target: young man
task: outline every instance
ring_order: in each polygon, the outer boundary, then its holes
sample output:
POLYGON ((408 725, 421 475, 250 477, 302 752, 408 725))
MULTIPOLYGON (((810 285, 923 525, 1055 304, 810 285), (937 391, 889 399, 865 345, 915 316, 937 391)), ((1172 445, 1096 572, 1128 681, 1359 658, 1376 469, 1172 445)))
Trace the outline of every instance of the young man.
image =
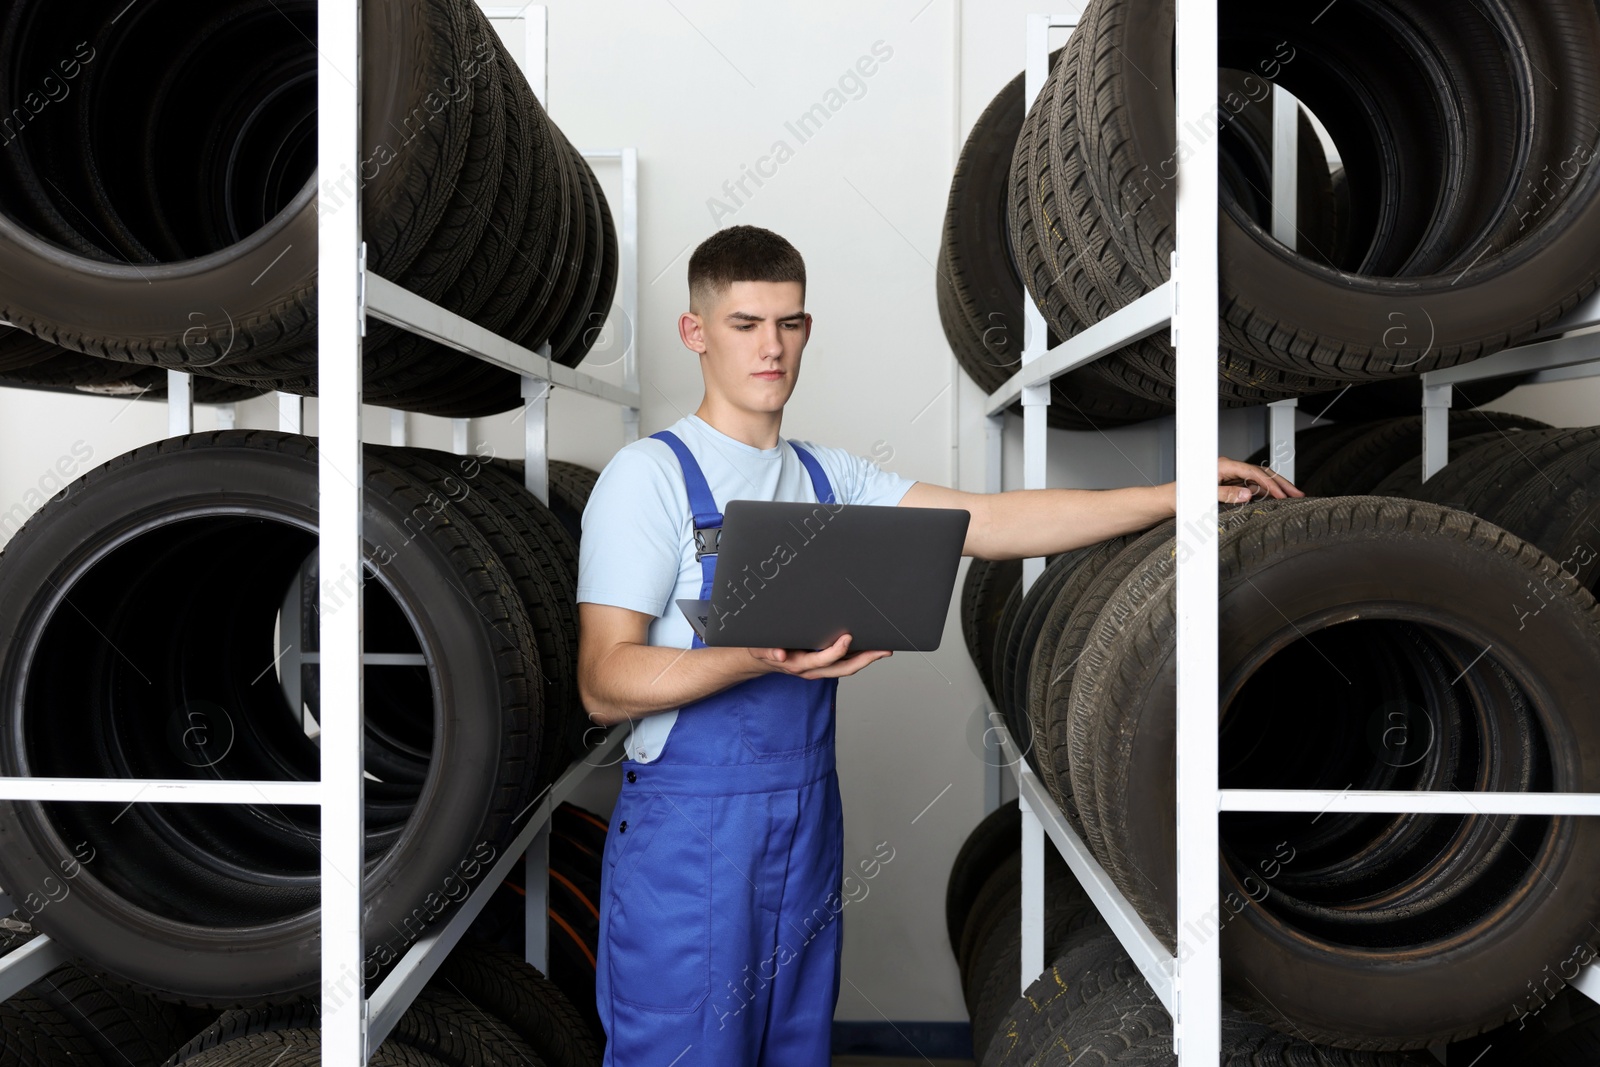
MULTIPOLYGON (((768 230, 743 225, 722 229, 699 246, 688 263, 690 310, 679 319, 680 338, 698 356, 706 392, 696 413, 620 450, 601 473, 583 516, 579 585, 579 688, 591 720, 608 725, 632 720, 622 785, 603 856, 597 987, 608 1065, 826 1067, 840 976, 842 817, 834 757, 836 682, 891 652, 850 652, 848 634, 823 651, 705 647, 674 604, 677 598, 709 598, 721 509, 730 498, 956 508, 972 513, 963 554, 992 559, 1049 555, 1151 526, 1175 513, 1174 484, 1101 491, 1039 489, 980 495, 904 478, 842 450, 779 437, 783 408, 794 389, 810 330, 803 260, 789 242, 768 230)), ((1271 472, 1221 457, 1218 478, 1252 480, 1274 497, 1304 494, 1271 472)), ((1249 499, 1249 488, 1219 489, 1223 501, 1249 499)))

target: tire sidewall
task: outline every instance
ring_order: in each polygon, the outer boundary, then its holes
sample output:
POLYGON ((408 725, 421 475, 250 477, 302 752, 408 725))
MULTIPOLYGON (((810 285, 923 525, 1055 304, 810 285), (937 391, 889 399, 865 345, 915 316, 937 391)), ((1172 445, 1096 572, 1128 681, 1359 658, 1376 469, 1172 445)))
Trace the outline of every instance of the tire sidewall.
MULTIPOLYGON (((1485 550, 1481 542, 1419 530, 1415 522, 1405 533, 1386 525, 1383 537, 1315 538, 1275 551, 1269 564, 1222 577, 1219 616, 1219 669, 1225 698, 1239 683, 1238 664, 1257 659, 1262 644, 1296 635, 1291 621, 1344 606, 1347 618, 1360 617, 1364 606, 1385 606, 1384 617, 1395 617, 1394 604, 1410 603, 1413 619, 1461 634, 1479 647, 1490 645, 1528 691, 1549 740, 1555 791, 1600 792, 1600 718, 1588 710, 1600 671, 1600 641, 1592 598, 1555 598, 1537 637, 1519 631, 1512 605, 1525 593, 1530 576, 1560 573, 1552 560, 1530 570, 1526 554, 1532 548, 1485 550)), ((1595 939, 1590 919, 1600 913, 1600 885, 1587 875, 1600 867, 1600 822, 1569 818, 1557 821, 1512 907, 1447 946, 1381 954, 1321 943, 1276 921, 1265 908, 1252 906, 1236 875, 1224 866, 1220 909, 1225 978, 1242 999, 1257 1001, 1252 989, 1268 990, 1276 1012, 1354 1046, 1416 1046, 1456 1035, 1441 1031, 1441 1020, 1460 1021, 1459 1029, 1504 1021, 1527 994, 1527 985, 1595 939)), ((1169 944, 1192 945, 1215 934, 1211 927, 1174 932, 1170 902, 1175 901, 1174 758, 1175 661, 1170 654, 1132 699, 1145 710, 1127 752, 1126 788, 1126 863, 1157 884, 1168 914, 1147 916, 1169 944)), ((1223 560, 1229 560, 1230 543, 1250 534, 1248 528, 1223 536, 1223 560)), ((1371 504, 1370 498, 1335 498, 1324 503, 1371 504)), ((1465 515, 1449 520, 1494 528, 1465 515)))
MULTIPOLYGON (((381 942, 394 943, 394 932, 430 894, 446 894, 445 879, 473 852, 489 812, 500 760, 500 699, 496 659, 477 635, 482 621, 451 584, 449 562, 424 538, 415 538, 382 567, 382 580, 421 625, 419 635, 434 664, 441 703, 435 714, 434 757, 411 818, 384 857, 369 863, 364 878, 363 910, 369 954, 381 942)), ((36 605, 53 581, 70 593, 70 577, 141 529, 150 529, 179 507, 209 514, 244 508, 314 531, 317 473, 314 457, 291 457, 261 449, 194 449, 162 455, 156 445, 139 458, 92 476, 92 492, 80 481, 27 524, 7 547, 5 568, 0 568, 0 687, 10 709, 18 708, 20 676, 41 617, 36 605)), ((320 969, 318 911, 267 924, 214 927, 181 922, 131 904, 101 879, 88 861, 72 881, 70 894, 40 910, 37 924, 71 950, 119 975, 175 996, 216 1003, 282 995, 316 986, 320 969)), ((40 885, 60 876, 74 844, 59 837, 37 802, 0 803, 0 870, 9 889, 40 885)), ((377 492, 366 493, 367 546, 406 543, 405 517, 377 492)), ((0 753, 0 765, 8 775, 27 772, 20 746, 20 717, 12 712, 0 753)), ((124 856, 118 869, 129 872, 132 863, 124 856)))

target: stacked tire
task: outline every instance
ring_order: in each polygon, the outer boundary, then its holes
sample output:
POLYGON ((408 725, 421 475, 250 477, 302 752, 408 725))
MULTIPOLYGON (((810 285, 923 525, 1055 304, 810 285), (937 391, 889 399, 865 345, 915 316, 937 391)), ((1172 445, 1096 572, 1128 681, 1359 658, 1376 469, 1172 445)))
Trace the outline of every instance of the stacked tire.
MULTIPOLYGON (((569 1003, 543 975, 517 957, 484 945, 461 945, 444 960, 434 979, 414 998, 384 1042, 374 1052, 370 1063, 419 1067, 482 1067, 493 1064, 522 1064, 537 1067, 594 1067, 601 1062, 600 1052, 569 1003)), ((166 1067, 237 1065, 241 1067, 272 1067, 276 1064, 321 1064, 318 1003, 303 1001, 272 1008, 238 1009, 225 1012, 165 1060, 166 1067)))
MULTIPOLYGON (((1110 932, 1091 926, 1068 938, 1060 955, 1012 1006, 980 1063, 985 1067, 1065 1067, 1079 1063, 1123 1064, 1144 1067, 1176 1067, 1171 1018, 1110 932)), ((1432 1067, 1437 1061, 1423 1053, 1344 1050, 1287 1035, 1227 1010, 1222 1017, 1222 1067, 1432 1067)))
MULTIPOLYGON (((1066 1067, 1070 1064, 1138 1064, 1142 1067, 1176 1067, 1179 1058, 1173 1052, 1173 1021, 1112 933, 1102 926, 1091 925, 1066 938, 1059 954, 1003 1018, 986 1055, 980 1061, 983 1067, 1066 1067)), ((1323 1067, 1432 1067, 1433 1058, 1420 1053, 1378 1053, 1332 1048, 1278 1032, 1229 1010, 1222 1015, 1222 1067, 1297 1067, 1303 1063, 1323 1067)))
MULTIPOLYGON (((1509 1020, 1545 965, 1595 941, 1593 921, 1600 916, 1600 829, 1589 820, 1533 816, 1228 814, 1222 818, 1222 907, 1197 926, 1175 927, 1174 565, 1208 535, 1219 538, 1221 773, 1224 788, 1402 789, 1591 792, 1600 784, 1600 717, 1588 695, 1600 681, 1600 607, 1574 566, 1486 520, 1434 503, 1379 495, 1260 502, 1224 510, 1216 532, 1174 523, 1058 557, 1054 597, 1045 595, 1036 638, 1017 657, 1029 696, 1012 712, 1026 717, 1040 777, 1118 887, 1171 952, 1220 935, 1228 999, 1244 1016, 1312 1041, 1352 1049, 1405 1050, 1469 1036, 1509 1020)), ((1570 470, 1585 467, 1587 453, 1573 449, 1570 470)), ((1519 444, 1558 431, 1517 433, 1519 444)))
MULTIPOLYGON (((1046 848, 1044 946, 1052 965, 1017 999, 1020 962, 1020 813, 1014 800, 991 812, 970 834, 952 866, 946 901, 951 946, 957 957, 969 1012, 975 1062, 988 1067, 1069 1067, 1093 1047, 1102 1058, 1084 1061, 1173 1065, 1170 1019, 1055 850, 1046 848)), ((1408 1054, 1350 1053, 1291 1039, 1232 1013, 1225 1027, 1225 1063, 1264 1067, 1307 1063, 1361 1067, 1418 1067, 1431 1061, 1408 1054)))
MULTIPOLYGON (((1024 76, 1018 73, 981 114, 965 142, 950 188, 936 273, 937 304, 945 335, 960 365, 986 394, 998 389, 1020 366, 1024 339, 1022 278, 1006 234, 1008 179, 1011 158, 1024 122, 1024 76)), ((1049 425, 1067 430, 1124 424, 1162 414, 1164 409, 1123 389, 1101 361, 1052 381, 1051 403, 1046 410, 1049 425)), ((1051 330, 1047 345, 1059 343, 1058 331, 1051 330)), ((1011 409, 1020 414, 1020 400, 1011 409)))
MULTIPOLYGON (((1451 462, 1424 483, 1416 456, 1384 475, 1385 462, 1371 462, 1375 455, 1391 461, 1400 451, 1413 452, 1419 428, 1416 417, 1376 424, 1335 451, 1322 469, 1331 471, 1323 479, 1343 492, 1407 497, 1467 511, 1512 533, 1542 550, 1577 584, 1595 594, 1600 593, 1600 504, 1600 426, 1559 428, 1494 412, 1480 422, 1474 413, 1450 413, 1451 462)), ((1539 598, 1521 598, 1515 606, 1529 617, 1540 609, 1539 598)))
MULTIPOLYGON (((565 801, 552 814, 550 826, 547 905, 549 977, 582 1018, 596 1042, 604 1042, 604 1034, 596 999, 596 983, 601 865, 608 825, 601 816, 565 801)), ((526 943, 526 911, 525 862, 514 865, 468 930, 469 937, 517 954, 526 943)))
MULTIPOLYGON (((208 1013, 164 1002, 90 967, 66 962, 0 1005, 0 1063, 49 1067, 59 1064, 160 1067, 183 1042, 210 1020, 208 1013)), ((28 923, 0 919, 0 958, 22 947, 36 936, 28 923)))
MULTIPOLYGON (((29 0, 7 10, 3 47, 10 76, 0 91, 0 111, 18 119, 0 167, 0 317, 18 327, 13 360, 0 354, 0 379, 12 384, 137 389, 155 368, 185 370, 220 381, 201 390, 201 400, 271 389, 316 395, 318 213, 361 207, 368 269, 528 348, 549 344, 555 361, 573 367, 593 348, 608 314, 616 283, 617 240, 607 202, 588 164, 547 116, 479 6, 471 0, 412 0, 379 6, 362 21, 362 156, 356 173, 316 175, 316 3, 230 0, 196 20, 189 5, 163 0, 124 11, 112 2, 67 8, 29 0), (130 98, 150 101, 142 122, 121 122, 118 111, 130 98)), ((451 416, 486 415, 521 403, 518 376, 386 323, 370 322, 363 345, 366 399, 384 406, 451 416)))
MULTIPOLYGON (((368 664, 365 669, 365 983, 379 978, 430 923, 448 914, 506 849, 531 803, 566 766, 598 740, 582 715, 575 684, 575 547, 558 519, 498 463, 413 449, 369 448, 365 460, 365 576, 314 574, 318 465, 314 439, 260 431, 229 431, 168 440, 131 452, 81 477, 34 515, 9 544, 0 566, 0 683, 7 711, 0 765, 6 775, 316 781, 321 694, 309 670, 296 708, 281 657, 297 625, 303 651, 316 651, 316 589, 333 611, 353 610, 360 581, 368 664)), ((319 982, 320 857, 317 810, 275 805, 121 805, 12 801, 0 805, 0 883, 14 892, 60 879, 61 863, 82 862, 71 891, 31 921, 78 957, 171 999, 220 1008, 292 1001, 319 982)))
MULTIPOLYGON (((1014 800, 993 811, 971 832, 953 864, 945 896, 950 946, 955 953, 972 1029, 974 1058, 982 1063, 1007 1008, 1015 998, 1020 971, 1021 865, 1020 842, 1020 812, 1014 800)), ((1099 915, 1056 851, 1049 848, 1045 858, 1045 952, 1052 958, 1070 936, 1086 927, 1105 928, 1099 915)))
POLYGON ((595 813, 565 803, 552 818, 548 917, 551 930, 549 960, 550 977, 575 1006, 598 1043, 605 1040, 596 995, 602 860, 608 824, 595 813))
MULTIPOLYGON (((941 313, 958 358, 984 389, 999 375, 984 366, 1017 349, 1016 308, 1000 239, 1055 337, 1068 338, 1168 280, 1174 248, 1176 165, 1200 140, 1218 135, 1221 156, 1219 388, 1224 405, 1241 406, 1403 380, 1490 354, 1548 327, 1595 288, 1600 265, 1591 252, 1600 234, 1600 183, 1590 166, 1600 125, 1600 90, 1591 59, 1600 47, 1600 17, 1591 4, 1515 1, 1493 10, 1451 9, 1405 0, 1319 9, 1250 2, 1221 12, 1218 128, 1191 128, 1175 143, 1172 0, 1096 0, 1088 5, 1015 137, 1004 220, 993 219, 984 154, 1011 136, 998 116, 1016 112, 1017 82, 1007 87, 975 130, 953 187, 945 234, 969 233, 941 276, 941 313), (1342 159, 1333 170, 1302 122, 1297 237, 1288 245, 1273 238, 1264 134, 1272 86, 1286 87, 1323 122, 1342 159), (1007 342, 975 350, 975 336, 1007 342)), ((1138 341, 1061 380, 1073 413, 1110 425, 1142 404, 1170 412, 1176 371, 1171 343, 1160 334, 1138 341)), ((1395 395, 1379 394, 1368 409, 1399 403, 1395 395)))
MULTIPOLYGON (((162 368, 141 367, 76 353, 12 327, 0 328, 0 386, 20 387, 44 391, 142 399, 165 399, 169 374, 162 368)), ((232 403, 260 395, 266 390, 208 377, 196 377, 193 382, 194 401, 211 404, 232 403)))
MULTIPOLYGON (((1542 1067, 1586 1067, 1600 1061, 1600 1004, 1572 987, 1558 989, 1548 980, 1518 1007, 1522 1009, 1516 1021, 1480 1037, 1450 1046, 1449 1063, 1461 1063, 1482 1067, 1519 1067, 1526 1064, 1538 1064, 1542 1067)), ((1562 960, 1562 966, 1569 966, 1578 960, 1562 960)))
MULTIPOLYGON (((1296 486, 1311 496, 1367 494, 1414 496, 1422 487, 1422 416, 1413 414, 1368 422, 1327 424, 1300 431, 1295 435, 1296 486)), ((1465 446, 1493 440, 1509 442, 1523 433, 1553 429, 1546 423, 1509 413, 1477 410, 1450 410, 1446 416, 1447 434, 1452 456, 1465 446)), ((1266 446, 1248 458, 1251 464, 1267 464, 1270 459, 1266 446)), ((1449 477, 1453 480, 1471 465, 1452 467, 1449 477)))
MULTIPOLYGON (((1331 425, 1300 432, 1296 437, 1297 461, 1310 467, 1296 482, 1309 494, 1394 496, 1429 502, 1469 512, 1536 546, 1590 593, 1600 593, 1600 536, 1596 535, 1600 494, 1600 427, 1559 428, 1504 412, 1451 410, 1446 417, 1451 462, 1424 482, 1421 474, 1421 417, 1407 416, 1351 425, 1331 425)), ((1259 464, 1267 459, 1265 449, 1250 458, 1259 464)), ((975 605, 980 590, 968 576, 975 605)))

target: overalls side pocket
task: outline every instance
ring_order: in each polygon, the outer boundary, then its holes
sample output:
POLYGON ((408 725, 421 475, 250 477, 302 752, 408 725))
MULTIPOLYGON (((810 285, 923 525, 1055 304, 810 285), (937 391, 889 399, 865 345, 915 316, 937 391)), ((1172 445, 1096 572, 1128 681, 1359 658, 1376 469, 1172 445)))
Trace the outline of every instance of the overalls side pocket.
POLYGON ((647 794, 628 816, 628 837, 642 831, 616 860, 609 881, 609 935, 614 950, 609 957, 612 997, 640 1009, 669 1013, 686 1013, 698 1010, 710 992, 711 883, 710 798, 689 795, 647 794), (638 973, 618 971, 618 960, 629 961, 638 973))

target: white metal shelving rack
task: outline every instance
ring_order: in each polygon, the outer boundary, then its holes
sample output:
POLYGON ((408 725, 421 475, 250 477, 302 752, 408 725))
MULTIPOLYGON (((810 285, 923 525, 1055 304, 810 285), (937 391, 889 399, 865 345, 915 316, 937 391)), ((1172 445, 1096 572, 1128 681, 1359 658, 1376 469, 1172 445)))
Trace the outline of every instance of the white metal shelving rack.
MULTIPOLYGON (((369 998, 363 995, 360 873, 363 869, 361 611, 337 611, 338 601, 321 604, 321 684, 324 695, 320 781, 155 780, 0 777, 0 800, 313 805, 321 808, 321 995, 322 1063, 365 1064, 521 855, 527 853, 527 959, 543 969, 547 955, 548 819, 587 775, 614 755, 627 730, 617 729, 548 788, 510 844, 451 918, 426 928, 369 998)), ((583 151, 584 158, 617 160, 623 175, 618 239, 624 384, 620 387, 551 361, 548 345, 532 352, 366 269, 359 204, 319 215, 319 566, 323 575, 362 573, 361 341, 368 316, 411 330, 522 377, 526 487, 547 504, 547 404, 556 386, 615 404, 621 409, 625 442, 637 439, 640 400, 634 326, 638 319, 637 150, 583 151)), ((318 0, 318 173, 357 172, 360 154, 360 0, 318 0)), ((41 935, 0 960, 0 1001, 42 977, 68 958, 58 945, 41 935)), ((481 7, 490 18, 526 18, 526 75, 546 106, 547 9, 543 6, 481 7)), ((168 421, 171 436, 193 432, 193 395, 189 374, 169 372, 168 421)), ((300 397, 278 394, 280 429, 301 433, 303 403, 300 397)))
MULTIPOLYGON (((1220 789, 1218 781, 1217 611, 1218 565, 1216 523, 1218 292, 1217 260, 1218 140, 1210 137, 1178 165, 1176 245, 1170 281, 1055 347, 1045 351, 1046 323, 1030 295, 1024 296, 1026 333, 1021 369, 986 400, 986 492, 1001 491, 1005 410, 1020 397, 1023 408, 1023 488, 1045 488, 1048 441, 1046 415, 1051 379, 1169 327, 1178 352, 1175 451, 1179 536, 1190 538, 1193 552, 1177 556, 1177 929, 1204 928, 1203 918, 1219 906, 1219 814, 1230 811, 1600 815, 1600 794, 1220 789)), ((1173 1018, 1179 1067, 1215 1067, 1220 1057, 1221 982, 1218 938, 1208 938, 1180 960, 1166 950, 1100 867, 1019 752, 998 711, 990 706, 991 735, 1016 784, 1022 817, 1022 920, 1021 985, 1024 990, 1044 970, 1044 841, 1046 833, 1173 1018)), ((1454 384, 1530 372, 1534 383, 1600 375, 1600 332, 1559 337, 1600 323, 1599 292, 1533 342, 1454 368, 1424 373, 1423 378, 1424 476, 1435 474, 1448 460, 1447 412, 1454 384)), ((1217 0, 1176 0, 1176 130, 1202 128, 1216 102, 1217 0)), ((1049 74, 1049 29, 1075 27, 1078 15, 1036 14, 1027 17, 1025 96, 1029 110, 1049 74)), ((1274 117, 1274 205, 1294 205, 1293 168, 1277 164, 1294 160, 1295 112, 1279 106, 1274 117)), ((1293 481, 1294 400, 1267 404, 1268 440, 1278 470, 1293 481)), ((1600 969, 1591 964, 1570 984, 1600 1000, 1600 969)), ((1038 557, 1023 560, 1024 590, 1043 572, 1045 560, 1038 557)), ((1275 236, 1293 234, 1280 211, 1275 209, 1275 236)))

